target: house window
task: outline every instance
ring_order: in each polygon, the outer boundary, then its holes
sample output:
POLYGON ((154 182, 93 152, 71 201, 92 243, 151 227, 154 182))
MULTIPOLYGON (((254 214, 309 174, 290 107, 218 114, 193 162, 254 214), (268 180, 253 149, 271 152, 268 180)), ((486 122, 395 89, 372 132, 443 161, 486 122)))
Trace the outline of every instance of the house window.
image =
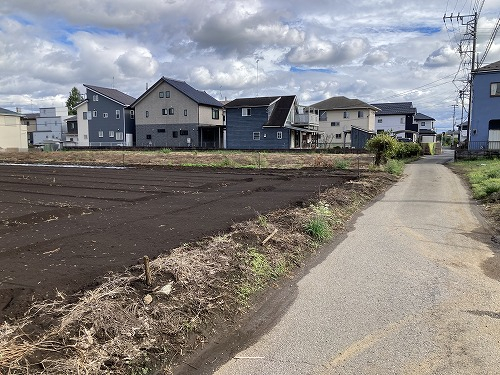
POLYGON ((341 139, 342 137, 342 133, 338 133, 335 135, 336 139, 341 139))
POLYGON ((120 110, 116 110, 115 114, 116 112, 116 119, 120 119, 120 110))
POLYGON ((260 132, 253 132, 253 140, 260 140, 260 132))
POLYGON ((349 113, 346 111, 343 112, 343 117, 344 119, 348 119, 349 117, 349 113))
POLYGON ((282 139, 283 137, 282 131, 278 131, 277 134, 277 139, 282 139))
POLYGON ((219 119, 219 109, 217 108, 212 108, 212 119, 219 119))
POLYGON ((400 118, 400 123, 403 124, 405 123, 405 118, 403 117, 400 118))
POLYGON ((88 139, 88 135, 86 133, 83 137, 83 139, 86 139, 84 140, 88 139))
POLYGON ((331 126, 340 126, 340 122, 331 122, 331 126))
POLYGON ((180 135, 183 136, 187 136, 188 134, 188 130, 180 130, 180 135))
POLYGON ((165 92, 161 91, 159 93, 159 98, 164 98, 164 93, 165 92))
POLYGON ((178 138, 178 131, 173 131, 172 134, 173 139, 174 138, 178 138))
POLYGON ((378 124, 379 123, 382 123, 384 121, 382 120, 384 119, 381 118, 377 119, 378 124))
POLYGON ((159 133, 166 133, 166 129, 162 128, 158 128, 157 131, 159 133))
POLYGON ((169 108, 168 111, 169 116, 170 115, 174 115, 174 108, 169 108))
POLYGON ((163 115, 167 115, 168 113, 168 109, 162 109, 162 113, 163 115))
POLYGON ((319 114, 319 120, 322 121, 327 121, 327 111, 320 111, 319 114))
POLYGON ((493 96, 500 96, 500 82, 494 82, 496 83, 491 83, 490 88, 490 95, 493 96))
POLYGON ((151 134, 147 134, 146 137, 146 139, 151 140, 152 138, 151 134))
POLYGON ((425 127, 426 125, 426 123, 425 122, 421 122, 421 127, 425 127))
POLYGON ((97 110, 95 110, 92 112, 92 116, 95 118, 97 118, 98 114, 97 110))
POLYGON ((116 132, 115 135, 116 140, 119 141, 123 140, 124 139, 123 134, 123 132, 116 132))
POLYGON ((135 117, 135 112, 136 111, 132 110, 130 112, 130 119, 134 119, 135 117))
POLYGON ((103 113, 103 118, 108 118, 108 113, 103 113))
POLYGON ((384 130, 380 129, 378 131, 377 129, 377 134, 383 134, 384 132, 384 130))
POLYGON ((109 131, 109 138, 114 138, 115 136, 115 132, 113 131, 109 131))
POLYGON ((93 95, 93 101, 96 101, 94 102, 98 101, 99 97, 98 95, 93 95))
POLYGON ((184 111, 184 116, 187 116, 188 115, 188 111, 186 108, 184 111))
POLYGON ((145 111, 145 117, 148 118, 149 116, 149 111, 145 111))
POLYGON ((251 116, 251 108, 242 108, 242 116, 251 116))
POLYGON ((105 133, 101 130, 99 130, 98 135, 99 138, 103 138, 103 134, 105 133))
POLYGON ((358 118, 363 118, 364 116, 364 111, 358 111, 358 118))
POLYGON ((170 98, 170 91, 165 91, 165 98, 170 98))
POLYGON ((88 119, 88 112, 83 112, 83 119, 86 120, 88 119))

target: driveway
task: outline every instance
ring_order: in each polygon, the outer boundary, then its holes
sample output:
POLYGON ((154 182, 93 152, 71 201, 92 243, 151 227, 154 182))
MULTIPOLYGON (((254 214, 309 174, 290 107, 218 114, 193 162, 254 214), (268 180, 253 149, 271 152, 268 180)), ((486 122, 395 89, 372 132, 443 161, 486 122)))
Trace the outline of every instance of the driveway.
POLYGON ((297 296, 277 324, 252 345, 231 355, 232 359, 216 371, 216 375, 287 374, 498 374, 500 353, 500 282, 484 275, 483 267, 497 251, 489 241, 490 235, 477 213, 477 209, 460 179, 442 164, 451 154, 427 158, 406 167, 406 176, 388 191, 383 198, 362 212, 345 238, 322 249, 329 255, 290 289, 297 288, 297 296))

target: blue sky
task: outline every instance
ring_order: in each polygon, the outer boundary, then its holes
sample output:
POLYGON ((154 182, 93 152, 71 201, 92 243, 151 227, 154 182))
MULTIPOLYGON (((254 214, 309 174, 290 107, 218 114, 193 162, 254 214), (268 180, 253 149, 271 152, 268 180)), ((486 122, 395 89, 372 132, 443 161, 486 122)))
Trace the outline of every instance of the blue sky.
MULTIPOLYGON (((298 0, 256 0, 252 1, 178 0, 88 0, 84 2, 15 0, 2 0, 0 6, 0 106, 12 110, 19 106, 24 113, 46 106, 62 106, 74 85, 83 92, 83 84, 114 87, 136 98, 162 76, 184 80, 196 88, 206 91, 218 99, 272 95, 297 95, 301 104, 311 104, 333 96, 343 96, 359 99, 368 103, 411 101, 419 111, 436 119, 438 128, 450 129, 453 122, 453 105, 457 103, 458 92, 467 76, 468 67, 461 65, 461 57, 457 52, 459 40, 465 30, 457 21, 443 22, 443 15, 470 14, 476 1, 455 0, 451 1, 363 0, 352 2, 333 0, 317 0, 313 2, 298 0)), ((481 56, 499 16, 500 0, 485 0, 478 27, 478 51, 481 56)), ((484 63, 489 63, 500 60, 500 42, 495 41, 484 63)))

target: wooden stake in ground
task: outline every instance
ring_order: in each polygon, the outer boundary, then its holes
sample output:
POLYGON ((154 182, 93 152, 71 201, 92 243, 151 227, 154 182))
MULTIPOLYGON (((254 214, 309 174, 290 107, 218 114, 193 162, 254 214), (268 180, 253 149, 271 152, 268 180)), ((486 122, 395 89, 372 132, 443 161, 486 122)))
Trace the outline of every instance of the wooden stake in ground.
POLYGON ((150 261, 148 256, 144 256, 143 258, 144 264, 145 275, 146 281, 145 279, 147 287, 152 285, 151 278, 151 274, 149 261, 150 261))

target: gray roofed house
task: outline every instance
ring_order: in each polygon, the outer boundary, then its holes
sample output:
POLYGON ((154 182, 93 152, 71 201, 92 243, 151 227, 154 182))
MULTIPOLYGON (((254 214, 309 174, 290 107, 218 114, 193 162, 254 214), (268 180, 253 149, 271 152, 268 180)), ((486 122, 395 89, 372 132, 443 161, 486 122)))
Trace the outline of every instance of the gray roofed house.
POLYGON ((135 110, 136 130, 136 144, 140 146, 163 147, 185 147, 224 148, 224 119, 222 111, 223 104, 204 91, 197 90, 185 82, 170 78, 162 77, 130 105, 135 110))
POLYGON ((376 129, 377 133, 384 132, 397 132, 398 136, 404 138, 415 138, 418 131, 418 125, 415 121, 415 117, 418 112, 411 102, 398 102, 396 103, 373 103, 372 105, 380 109, 375 115, 376 119, 376 129))
POLYGON ((295 94, 290 96, 281 96, 242 98, 228 102, 225 106, 226 115, 227 147, 231 149, 265 149, 269 150, 276 149, 312 148, 317 146, 319 115, 317 109, 298 105, 295 94))
MULTIPOLYGON (((105 146, 133 146, 134 142, 135 131, 134 112, 130 106, 135 100, 135 98, 116 89, 84 84, 86 90, 86 94, 88 110, 82 119, 88 121, 88 137, 89 145, 94 147, 105 146)), ((81 127, 78 124, 78 129, 86 129, 86 125, 81 127)))
POLYGON ((357 133, 360 129, 372 134, 375 130, 375 114, 379 109, 375 106, 362 101, 358 99, 351 99, 344 96, 337 96, 313 104, 312 106, 319 109, 319 129, 321 133, 320 146, 325 148, 338 147, 349 147, 364 148, 363 142, 352 142, 352 129, 355 128, 357 133))
POLYGON ((116 89, 112 88, 108 88, 84 84, 84 86, 97 94, 99 94, 107 98, 123 105, 128 106, 132 104, 136 100, 135 98, 116 89))

